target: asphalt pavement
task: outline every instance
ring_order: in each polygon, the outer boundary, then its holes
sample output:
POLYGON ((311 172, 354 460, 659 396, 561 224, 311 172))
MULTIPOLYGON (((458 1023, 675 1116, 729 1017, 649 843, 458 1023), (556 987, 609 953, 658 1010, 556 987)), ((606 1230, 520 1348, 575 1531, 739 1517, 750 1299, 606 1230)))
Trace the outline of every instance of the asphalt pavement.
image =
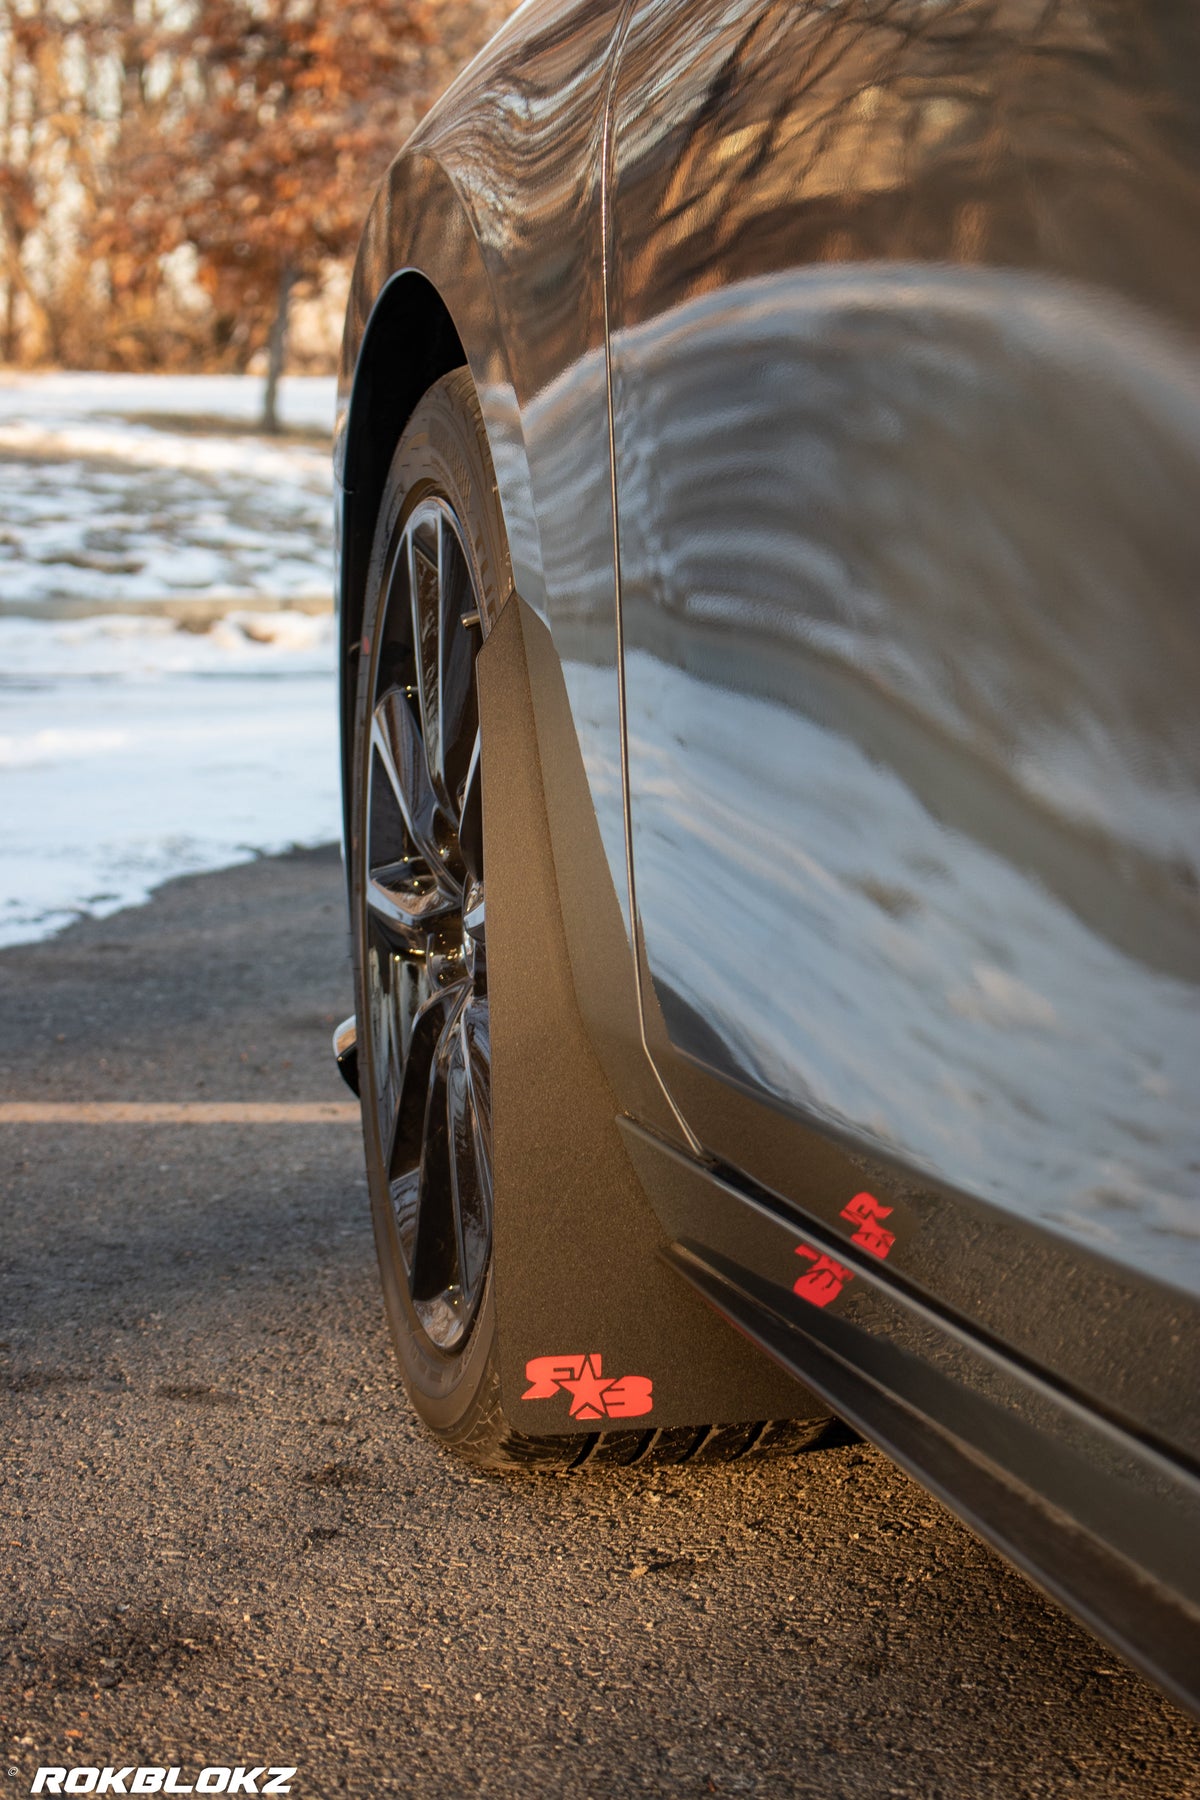
POLYGON ((0 1725, 0 1800, 28 1793, 37 1766, 178 1765, 181 1786, 212 1765, 294 1766, 296 1800, 337 1796, 763 1796, 1188 1800, 1200 1794, 1200 1730, 1015 1574, 873 1449, 860 1443, 757 1466, 485 1478, 445 1457, 418 1427, 397 1380, 379 1301, 356 1125, 261 1115, 157 1121, 135 1109, 153 1102, 332 1103, 346 1099, 327 1054, 330 1028, 350 1007, 339 861, 333 850, 294 854, 169 884, 148 905, 0 955, 0 1099, 77 1105, 128 1102, 133 1114, 0 1123, 0 1725))

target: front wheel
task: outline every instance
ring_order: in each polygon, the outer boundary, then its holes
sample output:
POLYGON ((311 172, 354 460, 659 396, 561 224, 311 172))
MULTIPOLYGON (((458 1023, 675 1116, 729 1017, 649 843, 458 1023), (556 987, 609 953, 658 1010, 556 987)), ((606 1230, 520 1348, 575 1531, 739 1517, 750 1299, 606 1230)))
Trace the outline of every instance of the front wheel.
POLYGON ((533 1437, 513 1427, 501 1406, 493 1268, 492 1056, 487 984, 486 893, 475 656, 512 590, 509 551, 476 394, 466 369, 440 379, 418 403, 393 457, 377 518, 360 642, 352 769, 350 869, 357 988, 359 1077, 369 1187, 387 1316, 410 1400, 433 1435, 475 1463, 489 1468, 715 1460, 810 1444, 825 1428, 781 1423, 533 1437))
POLYGON ((478 405, 468 373, 460 369, 438 382, 418 404, 393 458, 380 508, 370 567, 361 641, 355 729, 351 879, 355 934, 361 1095, 373 1219, 388 1318, 410 1399, 432 1433, 479 1463, 567 1465, 588 1449, 588 1437, 539 1440, 510 1430, 500 1410, 492 1271, 491 1057, 486 964, 486 910, 475 655, 512 586, 508 550, 478 405))

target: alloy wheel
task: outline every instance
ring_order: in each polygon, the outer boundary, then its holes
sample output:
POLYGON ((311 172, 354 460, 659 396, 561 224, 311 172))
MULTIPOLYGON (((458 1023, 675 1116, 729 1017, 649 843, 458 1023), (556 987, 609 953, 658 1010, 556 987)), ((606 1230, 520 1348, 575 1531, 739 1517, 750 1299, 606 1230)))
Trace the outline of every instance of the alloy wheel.
POLYGON ((413 508, 393 545, 375 657, 364 833, 364 954, 369 1052, 366 1080, 411 1303, 421 1330, 437 1353, 460 1354, 480 1306, 490 1254, 492 1222, 491 1065, 487 998, 479 731, 473 662, 482 636, 479 603, 460 526, 446 501, 430 496, 413 508))

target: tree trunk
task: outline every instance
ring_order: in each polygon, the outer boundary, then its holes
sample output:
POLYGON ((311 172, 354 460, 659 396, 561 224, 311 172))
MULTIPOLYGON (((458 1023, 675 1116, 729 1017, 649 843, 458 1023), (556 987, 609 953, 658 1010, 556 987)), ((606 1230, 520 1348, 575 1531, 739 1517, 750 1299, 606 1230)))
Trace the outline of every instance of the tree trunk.
POLYGON ((18 293, 18 284, 10 269, 6 278, 2 346, 0 350, 0 361, 10 365, 16 363, 18 341, 16 317, 16 309, 18 293))
MULTIPOLYGON (((5 292, 2 346, 0 356, 5 363, 15 364, 17 353, 17 332, 16 313, 18 290, 16 268, 20 258, 20 246, 16 243, 11 218, 3 219, 6 257, 5 292)), ((7 170, 13 170, 15 90, 17 75, 16 43, 11 11, 6 5, 6 56, 3 74, 3 120, 0 129, 0 159, 7 170)))
POLYGON ((262 417, 262 429, 269 434, 278 434, 280 430, 277 406, 279 382, 284 369, 287 341, 289 300, 298 275, 292 268, 285 266, 280 273, 277 295, 276 312, 268 340, 268 358, 262 417))

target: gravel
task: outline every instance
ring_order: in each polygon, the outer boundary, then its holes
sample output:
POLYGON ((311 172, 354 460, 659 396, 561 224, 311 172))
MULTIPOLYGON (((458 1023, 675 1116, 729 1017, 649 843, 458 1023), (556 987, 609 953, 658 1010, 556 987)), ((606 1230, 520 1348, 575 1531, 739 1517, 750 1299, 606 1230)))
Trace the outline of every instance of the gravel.
MULTIPOLYGON (((185 1784, 208 1764, 296 1765, 293 1796, 732 1796, 1109 1797, 1200 1797, 1200 1730, 1019 1578, 877 1452, 859 1443, 754 1467, 485 1478, 445 1457, 422 1433, 399 1386, 382 1320, 356 1129, 342 1124, 103 1125, 0 1127, 2 1440, 0 1514, 0 1722, 9 1741, 0 1797, 26 1793, 38 1765, 179 1764, 185 1784)), ((145 906, 0 955, 0 1068, 7 1099, 329 1100, 343 1097, 327 1051, 329 1029, 350 1007, 339 862, 326 849, 170 883, 145 906)))

